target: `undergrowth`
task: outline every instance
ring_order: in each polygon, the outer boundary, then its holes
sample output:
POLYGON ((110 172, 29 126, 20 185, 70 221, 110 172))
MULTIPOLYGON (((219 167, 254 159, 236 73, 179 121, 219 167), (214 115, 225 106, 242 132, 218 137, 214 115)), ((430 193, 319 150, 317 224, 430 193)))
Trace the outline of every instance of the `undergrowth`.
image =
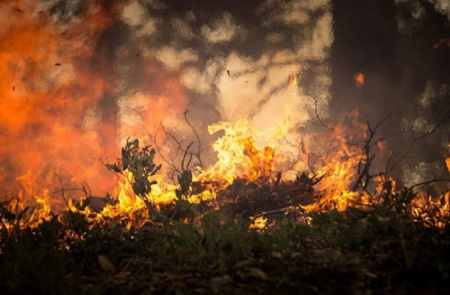
MULTIPOLYGON (((314 213, 308 215, 309 224, 294 222, 288 218, 281 218, 263 230, 249 229, 251 219, 230 217, 223 211, 214 211, 180 222, 173 222, 167 225, 150 225, 137 229, 128 229, 120 223, 113 222, 92 224, 84 215, 68 211, 44 221, 36 228, 2 230, 0 236, 0 289, 13 294, 64 294, 128 292, 144 289, 165 292, 174 292, 178 290, 189 294, 214 292, 223 293, 245 293, 251 286, 262 293, 287 293, 301 290, 307 293, 320 293, 342 288, 351 293, 361 293, 365 290, 402 293, 420 289, 427 290, 440 290, 450 283, 450 254, 448 250, 450 243, 449 226, 442 228, 428 227, 400 209, 396 210, 391 208, 404 208, 408 198, 398 197, 386 201, 403 203, 377 205, 363 213, 357 211, 314 213), (268 291, 267 286, 275 286, 268 291)), ((13 224, 18 217, 2 208, 1 218, 13 224)))
MULTIPOLYGON (((379 201, 362 209, 350 208, 343 212, 336 211, 304 213, 299 207, 295 214, 268 215, 269 221, 264 229, 251 228, 253 220, 244 214, 230 214, 229 210, 212 209, 203 203, 192 204, 182 199, 175 203, 170 214, 159 210, 145 198, 153 183, 147 179, 160 169, 153 163, 154 151, 148 147, 139 150, 139 141, 128 141, 117 164, 107 164, 108 168, 118 173, 128 170, 134 170, 133 191, 147 203, 148 221, 138 228, 130 227, 125 217, 96 220, 83 212, 89 205, 89 199, 81 200, 65 212, 52 215, 36 226, 24 226, 24 217, 29 209, 25 208, 22 212, 11 212, 8 206, 0 203, 0 289, 3 294, 199 294, 318 294, 361 294, 384 293, 409 294, 413 292, 446 293, 450 285, 450 221, 447 215, 440 215, 438 220, 429 219, 436 212, 423 212, 414 216, 412 204, 415 194, 409 189, 393 192, 391 182, 386 182, 379 201), (432 226, 437 222, 442 226, 432 226)), ((192 179, 184 172, 180 196, 187 197, 192 179)))

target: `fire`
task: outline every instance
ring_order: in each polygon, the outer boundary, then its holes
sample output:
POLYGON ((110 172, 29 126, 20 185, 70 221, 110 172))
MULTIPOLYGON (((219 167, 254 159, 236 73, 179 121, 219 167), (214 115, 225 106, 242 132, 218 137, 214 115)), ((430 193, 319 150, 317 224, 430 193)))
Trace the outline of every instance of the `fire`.
POLYGON ((434 44, 433 47, 435 49, 437 49, 443 45, 445 45, 449 47, 450 47, 450 38, 446 37, 444 38, 442 38, 439 42, 434 44))
MULTIPOLYGON (((53 173, 57 172, 72 187, 96 177, 98 181, 91 187, 95 192, 106 191, 112 187, 113 178, 105 172, 102 163, 94 158, 100 158, 107 151, 112 152, 117 149, 113 140, 105 141, 107 134, 102 131, 106 127, 97 121, 96 107, 106 93, 111 90, 103 75, 87 71, 95 53, 90 42, 97 39, 101 31, 111 23, 111 18, 105 14, 93 3, 82 7, 80 14, 85 15, 71 26, 64 26, 45 12, 40 11, 39 3, 32 1, 3 1, 0 5, 0 73, 2 77, 0 84, 1 97, 0 102, 0 167, 0 180, 2 184, 2 193, 16 192, 18 188, 24 193, 24 199, 31 199, 45 189, 51 192, 58 190, 59 182, 53 173)), ((56 198, 49 192, 53 209, 61 209, 64 205, 61 198, 56 198)), ((73 191, 68 193, 74 197, 73 191)))
POLYGON ((365 82, 365 74, 361 71, 354 74, 353 78, 355 82, 357 88, 362 88, 365 82))
POLYGON ((267 180, 271 175, 275 159, 275 147, 269 146, 261 148, 256 145, 255 140, 265 137, 270 137, 273 143, 283 132, 278 129, 273 129, 262 132, 253 127, 248 120, 242 119, 233 123, 227 122, 221 122, 208 127, 209 134, 213 134, 223 130, 224 135, 218 139, 212 146, 217 155, 218 161, 213 165, 201 171, 195 180, 202 182, 214 182, 219 187, 225 188, 226 186, 231 184, 238 178, 242 178, 250 182, 262 180, 267 180))
POLYGON ((434 226, 438 228, 443 228, 447 225, 446 221, 448 221, 450 217, 450 192, 447 192, 437 198, 433 198, 422 193, 419 194, 418 197, 412 200, 411 213, 412 215, 429 227, 434 226))
MULTIPOLYGON (((115 154, 119 150, 117 137, 130 130, 118 125, 120 120, 127 115, 116 103, 117 83, 114 70, 114 61, 109 60, 108 45, 101 42, 102 33, 111 25, 125 2, 110 4, 105 1, 85 2, 71 21, 59 21, 57 16, 48 14, 38 1, 2 1, 0 5, 0 73, 2 77, 0 84, 1 95, 0 102, 0 182, 2 186, 0 193, 1 197, 20 193, 26 205, 35 203, 36 196, 42 196, 44 189, 48 191, 49 205, 53 211, 61 211, 67 207, 60 193, 62 187, 66 187, 65 199, 77 199, 84 195, 83 188, 88 183, 89 195, 102 196, 114 189, 115 177, 105 169, 101 159, 115 154)), ((143 59, 141 71, 147 75, 154 75, 158 85, 151 85, 152 91, 161 95, 150 95, 149 83, 145 80, 138 87, 142 90, 144 99, 151 99, 152 110, 144 110, 142 123, 153 130, 160 124, 161 118, 176 117, 184 110, 183 94, 179 83, 168 74, 157 70, 150 59, 143 59), (175 109, 169 116, 168 108, 175 109), (170 104, 168 97, 175 103, 170 104)), ((156 187, 149 198, 157 202, 167 202, 174 197, 165 190, 175 190, 163 186, 159 194, 156 187)), ((131 207, 131 200, 126 201, 125 193, 114 193, 127 207, 131 207)), ((127 183, 126 176, 121 182, 127 183)), ((134 206, 139 207, 139 200, 134 206)), ((131 132, 125 136, 135 135, 131 132)))
MULTIPOLYGON (((60 212, 64 209, 85 214, 94 221, 123 220, 128 228, 143 226, 149 219, 148 202, 158 210, 181 199, 177 192, 180 188, 166 170, 150 177, 151 191, 143 195, 136 195, 133 190, 133 173, 127 169, 114 178, 99 160, 104 154, 115 154, 117 137, 132 136, 126 132, 137 132, 135 126, 114 126, 121 116, 128 116, 127 107, 135 103, 142 112, 139 122, 154 132, 166 117, 175 123, 185 108, 183 89, 176 74, 161 73, 151 60, 143 61, 142 76, 156 77, 153 85, 140 86, 140 92, 121 98, 117 109, 113 108, 102 114, 99 105, 116 104, 112 97, 119 91, 113 85, 118 84, 111 70, 111 62, 104 58, 106 49, 93 46, 107 27, 111 25, 116 8, 112 7, 106 12, 92 1, 82 6, 79 17, 69 27, 44 12, 40 13, 40 6, 32 1, 10 1, 0 4, 0 13, 7 12, 9 17, 0 14, 0 95, 0 181, 8 199, 8 210, 23 217, 17 227, 35 227, 44 220, 50 220, 53 211, 60 212), (98 210, 86 205, 81 209, 75 204, 81 195, 87 200, 113 189, 112 195, 98 210), (91 191, 82 184, 94 180, 91 191), (105 123, 100 118, 109 116, 113 119, 105 123)), ((220 135, 212 145, 218 161, 207 167, 189 167, 187 172, 192 173, 188 189, 182 197, 190 203, 213 202, 221 192, 238 180, 261 187, 282 181, 293 181, 285 175, 303 173, 311 179, 321 179, 315 184, 316 198, 310 205, 298 206, 306 213, 336 209, 340 211, 376 202, 377 198, 364 191, 355 189, 355 182, 360 181, 361 167, 370 162, 361 145, 366 141, 367 127, 359 122, 357 111, 347 115, 344 121, 323 127, 320 131, 301 134, 293 118, 293 111, 288 106, 284 117, 276 126, 261 131, 253 126, 251 120, 241 119, 234 122, 218 122, 207 127, 211 135, 220 135)), ((441 220, 449 217, 449 192, 437 200, 423 195, 413 201, 411 214, 439 227, 444 226, 441 220)), ((365 82, 365 74, 361 71, 352 76, 357 87, 362 88, 365 82)), ((250 227, 261 229, 266 226, 267 218, 257 217, 250 227)), ((297 73, 291 73, 288 85, 297 91, 298 81, 297 73)), ((385 179, 379 178, 376 194, 383 193, 385 179)), ((9 228, 13 225, 2 219, 0 227, 9 228)), ((152 142, 160 142, 164 135, 157 134, 152 142)), ((381 151, 386 148, 381 141, 376 144, 381 151)), ((446 165, 450 172, 450 158, 446 158, 446 165)))
POLYGON ((358 112, 355 111, 347 116, 352 120, 354 131, 345 128, 343 124, 331 127, 329 136, 325 140, 325 146, 324 150, 329 154, 323 156, 315 163, 314 168, 318 177, 324 177, 317 185, 323 196, 316 202, 303 208, 306 212, 317 211, 327 211, 333 209, 343 211, 353 204, 358 202, 367 203, 367 197, 354 191, 351 191, 351 186, 357 178, 360 165, 367 160, 361 147, 349 141, 349 138, 356 136, 350 133, 354 132, 362 137, 356 140, 361 143, 365 138, 366 126, 362 125, 358 122, 358 112))
POLYGON ((126 172, 122 179, 119 181, 114 194, 117 201, 116 205, 107 204, 102 211, 101 215, 105 217, 113 218, 122 217, 128 217, 127 226, 128 228, 132 226, 139 227, 139 224, 135 224, 139 222, 138 217, 140 217, 141 221, 148 218, 148 214, 146 210, 145 211, 146 206, 143 200, 138 197, 134 195, 131 185, 131 180, 132 176, 130 172, 126 172))
POLYGON ((450 172, 450 157, 446 159, 446 163, 448 171, 450 172))
MULTIPOLYGON (((449 172, 450 172, 450 157, 446 158, 446 165, 449 172)), ((450 144, 448 144, 448 148, 450 149, 450 144)))
MULTIPOLYGON (((217 154, 218 159, 216 163, 205 169, 198 167, 199 171, 193 177, 193 182, 202 184, 203 190, 193 192, 192 189, 187 197, 187 201, 195 203, 214 200, 217 194, 231 184, 238 178, 243 179, 250 183, 265 183, 270 182, 276 159, 282 163, 286 160, 281 156, 278 160, 275 156, 275 148, 270 146, 260 147, 255 143, 255 139, 267 138, 273 144, 289 130, 286 126, 289 122, 290 113, 286 111, 286 117, 277 128, 262 132, 253 127, 248 120, 239 120, 233 123, 227 122, 222 122, 209 126, 209 132, 212 134, 223 131, 224 135, 218 138, 212 147, 217 154)), ((172 204, 178 199, 176 192, 178 185, 170 184, 165 173, 152 176, 150 181, 154 182, 149 193, 144 196, 144 200, 134 194, 132 186, 133 174, 126 169, 121 176, 114 194, 115 204, 106 204, 98 218, 116 218, 127 217, 127 227, 140 227, 142 223, 148 216, 145 200, 152 203, 158 208, 163 205, 172 204)))
MULTIPOLYGON (((359 175, 361 167, 367 160, 366 156, 359 143, 364 142, 366 127, 358 122, 358 115, 356 111, 347 115, 347 120, 352 121, 352 129, 345 128, 343 124, 335 124, 327 128, 328 134, 320 139, 314 134, 305 148, 307 154, 313 154, 313 148, 325 152, 316 159, 308 158, 309 163, 303 163, 304 157, 288 157, 284 154, 282 145, 276 145, 289 129, 288 119, 281 122, 279 127, 264 131, 256 130, 247 119, 234 122, 222 122, 209 126, 210 133, 223 132, 213 145, 218 159, 216 163, 204 169, 199 168, 191 181, 203 184, 203 190, 190 190, 186 200, 192 203, 203 201, 213 201, 218 194, 239 178, 254 184, 268 184, 274 181, 274 172, 288 172, 278 170, 289 161, 293 161, 290 167, 311 166, 309 177, 319 179, 316 188, 319 195, 315 202, 305 206, 299 205, 305 213, 332 210, 344 211, 351 207, 362 207, 382 201, 378 196, 385 194, 395 195, 395 181, 379 178, 375 194, 371 196, 365 191, 357 191, 352 188, 359 175), (262 148, 255 142, 261 140, 272 143, 262 148), (387 180, 391 186, 385 185, 387 180)), ((124 221, 127 228, 140 228, 149 221, 149 213, 146 202, 154 204, 159 211, 160 206, 171 204, 178 200, 176 192, 179 186, 175 184, 170 184, 165 173, 154 175, 149 180, 154 183, 150 192, 143 197, 134 195, 132 184, 134 175, 126 169, 119 177, 120 178, 111 198, 113 202, 107 202, 100 211, 93 211, 89 206, 81 211, 70 199, 67 205, 71 211, 84 213, 95 222, 115 219, 124 221)), ((441 228, 446 225, 442 222, 450 217, 449 193, 448 192, 438 200, 420 195, 412 201, 410 211, 413 216, 431 225, 441 228)), ((22 221, 19 227, 36 226, 43 220, 51 218, 50 193, 46 188, 40 195, 35 195, 35 208, 31 210, 27 221, 22 221)), ((34 191, 30 175, 21 179, 25 183, 29 183, 28 192, 20 192, 17 199, 13 200, 9 205, 12 212, 26 211, 24 196, 34 191)), ((254 219, 249 228, 264 229, 268 219, 260 216, 254 219)), ((8 223, 4 223, 9 228, 8 223)))
MULTIPOLYGON (((276 146, 280 139, 289 132, 290 112, 286 112, 286 119, 280 122, 280 126, 263 132, 254 128, 248 120, 241 119, 233 123, 229 122, 222 122, 209 126, 209 132, 213 134, 219 132, 225 133, 212 145, 218 159, 216 163, 205 169, 198 168, 199 172, 192 178, 194 182, 208 184, 203 191, 191 192, 188 201, 196 203, 200 201, 213 200, 218 193, 226 188, 239 178, 244 180, 248 183, 269 183, 273 180, 275 171, 280 167, 286 166, 286 162, 297 159, 290 165, 296 167, 306 167, 303 156, 287 157, 283 152, 283 146, 276 146), (262 138, 272 144, 261 148, 254 142, 262 138)), ((354 135, 342 126, 334 126, 329 128, 329 133, 327 137, 323 137, 324 142, 317 141, 316 144, 322 145, 319 150, 328 151, 328 154, 318 159, 312 165, 317 177, 324 179, 317 185, 322 197, 316 202, 302 208, 307 212, 316 211, 327 211, 335 208, 342 212, 355 203, 368 204, 368 196, 350 190, 352 183, 356 180, 359 167, 366 159, 360 146, 348 142, 348 137, 354 135)), ((124 182, 119 185, 120 190, 118 194, 119 204, 114 207, 108 206, 105 210, 116 212, 116 216, 137 210, 142 210, 145 206, 143 201, 133 195, 130 183, 132 175, 128 172, 128 176, 124 178, 124 182)), ((163 176, 159 176, 151 192, 146 198, 154 204, 168 204, 177 200, 175 192, 177 187, 173 185, 168 185, 163 176)), ((358 124, 358 112, 353 112, 347 116, 353 121, 353 126, 360 128, 355 133, 365 134, 365 126, 358 124)), ((309 144, 309 148, 320 148, 317 146, 309 144)), ((358 140, 363 140, 364 136, 358 140)))
POLYGON ((260 216, 255 218, 254 218, 253 222, 250 224, 249 228, 259 230, 261 230, 265 228, 267 223, 268 219, 262 216, 260 216))
POLYGON ((298 86, 297 75, 297 73, 292 73, 290 77, 290 81, 289 85, 292 86, 298 86))

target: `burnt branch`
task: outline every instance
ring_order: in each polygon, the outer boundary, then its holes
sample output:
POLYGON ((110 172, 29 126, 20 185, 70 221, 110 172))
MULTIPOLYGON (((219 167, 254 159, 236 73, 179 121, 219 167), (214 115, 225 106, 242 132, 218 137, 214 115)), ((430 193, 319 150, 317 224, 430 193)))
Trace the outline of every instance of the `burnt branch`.
POLYGON ((423 189, 423 188, 429 184, 440 182, 446 182, 450 183, 450 179, 433 179, 419 183, 416 184, 409 187, 410 190, 412 190, 417 187, 421 187, 419 189, 419 191, 423 189))
MULTIPOLYGON (((193 132, 196 138, 197 142, 197 152, 194 154, 197 159, 199 162, 199 166, 203 168, 203 164, 201 158, 201 142, 200 137, 198 133, 194 127, 190 122, 187 116, 187 114, 190 112, 187 110, 185 110, 184 115, 185 122, 186 122, 193 132)), ((189 147, 194 143, 191 143, 191 144, 186 150, 186 154, 189 147)))
POLYGON ((305 88, 304 91, 307 95, 308 96, 312 99, 314 103, 315 115, 321 126, 327 127, 327 125, 323 122, 318 113, 318 101, 316 97, 314 96, 305 88))
POLYGON ((358 169, 358 177, 351 189, 352 191, 356 191, 359 188, 368 193, 368 187, 374 178, 380 176, 385 176, 387 172, 383 172, 376 174, 370 174, 370 170, 372 165, 373 160, 375 159, 375 155, 372 151, 373 146, 380 142, 386 140, 383 136, 375 140, 375 136, 380 126, 388 120, 392 116, 392 112, 387 115, 381 121, 376 124, 374 128, 371 127, 370 122, 367 122, 368 138, 364 141, 364 145, 362 147, 364 154, 364 158, 359 162, 358 169))
POLYGON ((299 207, 290 206, 288 207, 282 208, 280 209, 263 212, 254 216, 255 218, 260 217, 262 217, 275 214, 293 212, 303 212, 303 210, 299 207))
POLYGON ((68 209, 70 210, 70 207, 65 197, 65 192, 64 187, 62 183, 62 180, 56 172, 55 171, 55 176, 58 180, 60 184, 60 188, 61 196, 68 209))

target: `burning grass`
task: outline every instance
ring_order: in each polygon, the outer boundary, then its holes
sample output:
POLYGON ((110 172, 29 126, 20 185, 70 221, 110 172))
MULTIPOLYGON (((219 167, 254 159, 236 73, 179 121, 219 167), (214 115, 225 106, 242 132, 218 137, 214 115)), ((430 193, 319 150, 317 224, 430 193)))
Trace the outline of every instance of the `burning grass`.
MULTIPOLYGON (((313 100, 317 122, 302 125, 294 119, 288 105, 285 116, 276 127, 258 131, 248 120, 211 124, 207 130, 218 137, 212 148, 218 160, 210 165, 202 165, 200 138, 184 112, 186 126, 181 133, 191 128, 198 142, 186 145, 164 128, 163 119, 177 123, 187 104, 178 73, 161 71, 150 57, 139 56, 139 76, 146 77, 132 83, 138 94, 114 100, 123 83, 116 76, 107 40, 122 3, 108 5, 107 12, 94 0, 81 5, 77 17, 63 24, 33 1, 3 1, 0 6, 8 17, 0 18, 4 38, 0 38, 0 89, 4 98, 0 101, 1 134, 0 155, 0 185, 7 194, 0 196, 0 290, 9 294, 178 293, 257 294, 272 293, 404 293, 418 289, 439 291, 450 283, 449 236, 449 191, 433 197, 411 188, 398 188, 386 169, 375 166, 375 159, 389 158, 383 137, 376 137, 378 128, 359 123, 357 111, 349 114, 340 122, 330 123, 319 118, 319 102, 297 83, 298 72, 291 74, 289 86, 298 95, 299 88, 313 100), (127 140, 116 162, 105 164, 91 159, 115 149, 118 135, 137 132, 132 119, 137 119, 153 133, 161 126, 164 132, 127 140), (94 194, 109 190, 113 175, 117 177, 117 185, 105 198, 94 194), (181 166, 172 171, 166 168, 181 158, 181 166), (130 112, 144 104, 145 108, 136 114, 130 112), (172 139, 176 148, 162 146, 172 139), (92 181, 93 194, 85 180, 92 181), (170 154, 182 150, 182 156, 170 154)), ((364 87, 364 72, 354 76, 357 87, 364 87)), ((450 157, 445 163, 450 171, 450 157)))
MULTIPOLYGON (((210 132, 224 131, 214 146, 220 161, 208 168, 190 167, 187 148, 176 184, 168 184, 155 160, 155 151, 149 146, 142 147, 139 140, 128 140, 122 151, 121 158, 106 167, 119 175, 120 181, 114 194, 103 198, 93 197, 85 186, 83 190, 84 197, 78 200, 67 200, 63 186, 58 192, 66 204, 66 209, 55 212, 51 210, 50 193, 46 190, 34 200, 34 206, 26 203, 26 191, 0 205, 0 266, 1 288, 13 293, 127 293, 159 292, 236 294, 259 293, 366 293, 404 293, 416 290, 443 292, 450 282, 449 231, 449 191, 433 198, 411 188, 398 189, 386 173, 372 172, 373 151, 369 147, 379 146, 369 125, 360 135, 352 135, 335 125, 327 129, 327 140, 301 141, 303 146, 294 156, 280 144, 290 128, 279 128, 264 138, 272 145, 260 149, 257 144, 258 135, 247 122, 241 121, 234 124, 219 124, 212 127, 210 132), (315 155, 313 151, 322 144, 328 152, 325 156, 315 155), (287 162, 291 160, 290 168, 283 170, 287 162), (300 172, 299 167, 310 167, 300 172)), ((357 117, 353 114, 348 117, 353 121, 357 117)))
MULTIPOLYGON (((106 223, 95 222, 83 214, 68 211, 44 221, 36 227, 23 230, 2 230, 0 265, 1 288, 12 293, 48 293, 67 294, 116 292, 120 293, 177 292, 192 294, 216 293, 221 294, 243 294, 254 292, 265 294, 303 292, 309 294, 328 292, 361 293, 372 291, 379 293, 394 292, 405 293, 415 290, 440 291, 449 284, 450 259, 448 255, 449 227, 438 228, 427 226, 405 211, 391 208, 406 208, 402 200, 409 199, 405 191, 400 198, 387 200, 385 204, 373 207, 365 212, 355 210, 315 212, 299 216, 297 211, 268 215, 264 230, 254 226, 256 221, 244 216, 231 216, 228 210, 205 210, 201 204, 192 204, 187 208, 180 204, 178 209, 191 217, 165 225, 155 222, 148 223, 138 228, 127 228, 126 223, 115 218, 106 223)), ((2 209, 2 216, 13 222, 14 217, 2 209)))

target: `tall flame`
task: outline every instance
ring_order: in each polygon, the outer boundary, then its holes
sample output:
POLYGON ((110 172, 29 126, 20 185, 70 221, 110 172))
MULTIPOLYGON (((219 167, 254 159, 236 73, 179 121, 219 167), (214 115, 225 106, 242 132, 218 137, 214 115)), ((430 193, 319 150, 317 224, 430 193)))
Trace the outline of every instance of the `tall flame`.
MULTIPOLYGON (((111 23, 111 18, 92 3, 84 5, 80 13, 85 16, 70 26, 62 25, 54 18, 42 11, 37 3, 32 1, 9 1, 0 3, 0 11, 9 17, 0 16, 0 73, 2 77, 0 84, 0 119, 2 123, 0 127, 0 180, 6 193, 20 189, 27 195, 37 195, 44 197, 48 189, 52 191, 57 190, 59 183, 54 172, 74 186, 90 179, 97 178, 97 182, 91 188, 96 192, 110 190, 114 179, 105 172, 102 164, 97 159, 103 156, 106 151, 113 152, 117 149, 113 133, 112 140, 105 140, 108 134, 102 132, 103 126, 99 120, 101 114, 97 106, 107 92, 112 90, 105 80, 106 73, 96 73, 88 71, 92 66, 92 61, 95 53, 91 43, 99 37, 99 33, 111 23)), ((62 203, 61 197, 56 199, 53 204, 62 203)))

